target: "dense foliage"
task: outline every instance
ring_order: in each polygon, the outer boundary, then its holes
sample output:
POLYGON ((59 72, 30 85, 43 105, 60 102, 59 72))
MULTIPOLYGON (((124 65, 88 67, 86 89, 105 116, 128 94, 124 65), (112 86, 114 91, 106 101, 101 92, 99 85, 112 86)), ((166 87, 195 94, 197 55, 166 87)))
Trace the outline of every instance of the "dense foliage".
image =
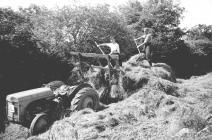
POLYGON ((186 32, 183 29, 179 28, 180 20, 182 16, 184 9, 177 4, 170 0, 162 0, 164 1, 156 0, 149 0, 147 3, 143 4, 138 1, 131 1, 126 5, 120 6, 120 10, 126 22, 129 29, 133 32, 134 38, 138 37, 142 35, 142 31, 144 27, 149 27, 153 29, 153 34, 154 38, 152 42, 154 51, 153 52, 153 56, 154 62, 164 62, 172 66, 176 73, 178 77, 188 78, 192 75, 196 75, 203 74, 212 69, 212 67, 210 62, 211 58, 211 43, 212 27, 204 25, 199 25, 192 28, 186 32))
POLYGON ((203 74, 211 70, 212 66, 211 59, 212 61, 212 26, 210 25, 198 25, 193 27, 187 31, 187 35, 185 37, 185 42, 186 44, 190 49, 191 56, 190 61, 191 66, 192 64, 191 74, 196 75, 203 74))
POLYGON ((190 40, 202 40, 200 39, 208 40, 212 41, 212 25, 208 25, 201 24, 197 25, 193 27, 187 31, 187 39, 190 40))
POLYGON ((0 58, 0 63, 1 67, 0 71, 1 77, 0 76, 1 87, 1 91, 5 92, 9 90, 12 91, 16 91, 39 86, 43 83, 53 80, 57 79, 64 80, 70 70, 68 64, 64 64, 66 60, 61 57, 54 52, 53 51, 49 52, 42 51, 42 48, 48 47, 50 45, 40 40, 34 36, 33 31, 33 25, 30 20, 18 13, 13 12, 11 9, 0 9, 1 15, 1 19, 0 44, 0 58))
MULTIPOLYGON (((1 65, 0 72, 0 89, 1 95, 0 93, 1 113, 3 109, 4 111, 5 98, 7 94, 20 91, 29 89, 39 87, 44 83, 54 80, 66 80, 71 70, 72 66, 67 63, 67 61, 62 58, 55 53, 51 52, 47 53, 42 51, 41 47, 45 47, 49 44, 44 43, 36 38, 33 34, 32 29, 33 31, 33 24, 31 24, 29 19, 26 18, 17 12, 15 12, 10 9, 0 9, 0 67, 1 65)), ((3 115, 1 115, 0 122, 1 122, 3 115)))
MULTIPOLYGON (((62 53, 66 51, 92 52, 97 53, 101 53, 95 45, 95 41, 98 43, 109 42, 109 37, 114 36, 117 41, 120 45, 122 53, 126 55, 128 51, 125 47, 126 44, 130 49, 131 45, 128 39, 130 36, 130 34, 126 27, 125 23, 122 21, 122 17, 116 13, 110 11, 108 5, 99 5, 95 7, 83 6, 78 6, 74 5, 70 6, 66 6, 60 9, 50 10, 44 7, 40 7, 33 5, 30 7, 25 9, 21 9, 21 13, 30 19, 34 26, 33 33, 41 40, 47 42, 51 45, 47 49, 51 50, 55 50, 57 52, 62 53)), ((107 52, 107 49, 104 50, 107 52)))

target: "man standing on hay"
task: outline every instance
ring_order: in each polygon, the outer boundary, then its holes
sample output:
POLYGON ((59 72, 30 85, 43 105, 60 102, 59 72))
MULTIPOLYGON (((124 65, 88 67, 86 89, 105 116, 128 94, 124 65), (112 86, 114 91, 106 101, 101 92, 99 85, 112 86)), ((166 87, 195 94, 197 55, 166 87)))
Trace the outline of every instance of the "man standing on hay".
POLYGON ((120 58, 120 50, 119 45, 116 41, 114 37, 111 36, 110 39, 110 43, 108 43, 98 44, 97 47, 104 46, 106 46, 110 48, 110 52, 109 55, 118 55, 119 59, 119 65, 122 66, 122 62, 120 58))
POLYGON ((143 43, 137 46, 138 50, 139 50, 140 47, 142 47, 144 52, 145 52, 145 57, 148 61, 151 67, 152 65, 151 55, 152 51, 152 43, 151 45, 152 37, 152 29, 150 28, 144 28, 144 35, 143 35, 140 37, 135 39, 135 41, 141 39, 145 40, 143 42, 143 43))
MULTIPOLYGON (((120 85, 119 78, 120 80, 119 76, 119 72, 117 71, 116 71, 113 76, 112 80, 111 84, 112 82, 111 90, 110 88, 110 92, 109 96, 111 97, 107 97, 104 99, 109 100, 107 99, 111 100, 108 102, 113 102, 117 101, 123 97, 119 94, 122 93, 119 91, 121 90, 120 87, 119 83, 120 85)), ((109 55, 118 55, 119 62, 119 66, 122 66, 122 62, 120 58, 120 50, 119 45, 116 41, 114 37, 111 36, 110 39, 110 43, 105 43, 97 45, 97 47, 104 46, 106 46, 110 48, 110 52, 109 55)))

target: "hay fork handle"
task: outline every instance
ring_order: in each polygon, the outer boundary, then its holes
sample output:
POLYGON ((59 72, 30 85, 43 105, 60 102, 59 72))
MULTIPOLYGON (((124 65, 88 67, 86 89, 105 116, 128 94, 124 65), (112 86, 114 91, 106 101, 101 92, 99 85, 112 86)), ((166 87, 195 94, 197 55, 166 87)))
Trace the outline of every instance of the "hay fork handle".
POLYGON ((137 46, 138 46, 135 38, 134 41, 136 45, 137 50, 138 50, 139 54, 141 54, 141 52, 139 48, 137 46))
POLYGON ((105 54, 103 50, 99 47, 98 46, 97 42, 95 42, 96 45, 100 50, 102 54, 105 54))
MULTIPOLYGON (((100 49, 101 53, 105 55, 104 51, 99 47, 98 46, 97 42, 95 42, 96 46, 100 49)), ((111 62, 109 62, 110 64, 110 66, 112 66, 111 62)), ((108 58, 108 60, 109 60, 109 59, 108 58)))

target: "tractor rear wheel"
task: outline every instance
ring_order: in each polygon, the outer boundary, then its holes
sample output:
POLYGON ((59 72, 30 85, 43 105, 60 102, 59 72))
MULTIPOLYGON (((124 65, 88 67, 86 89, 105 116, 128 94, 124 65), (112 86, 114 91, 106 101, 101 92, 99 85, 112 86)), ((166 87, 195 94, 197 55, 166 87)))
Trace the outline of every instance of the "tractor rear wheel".
POLYGON ((32 121, 30 127, 30 135, 36 135, 43 132, 48 128, 49 124, 49 122, 47 114, 43 113, 41 114, 37 114, 33 120, 32 121))
POLYGON ((71 109, 72 111, 81 110, 85 108, 92 108, 90 109, 96 110, 98 108, 99 104, 99 97, 96 91, 93 89, 89 87, 85 87, 87 88, 84 88, 80 90, 79 91, 72 100, 71 103, 71 109))

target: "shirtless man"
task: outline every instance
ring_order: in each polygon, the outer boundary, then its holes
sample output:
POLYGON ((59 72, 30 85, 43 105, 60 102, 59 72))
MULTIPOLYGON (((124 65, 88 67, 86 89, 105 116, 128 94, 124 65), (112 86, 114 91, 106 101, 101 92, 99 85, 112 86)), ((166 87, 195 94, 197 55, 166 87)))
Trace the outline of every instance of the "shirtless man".
POLYGON ((141 46, 142 47, 145 53, 145 56, 146 58, 149 62, 150 66, 152 66, 151 55, 152 51, 152 47, 151 42, 152 38, 151 29, 149 28, 144 28, 144 35, 140 37, 135 39, 135 40, 142 39, 144 40, 143 43, 137 46, 138 50, 141 46))
POLYGON ((120 51, 119 44, 115 41, 114 37, 110 37, 110 43, 105 43, 97 45, 97 47, 106 46, 110 48, 110 52, 109 55, 118 55, 119 57, 119 64, 121 67, 122 63, 120 59, 120 51))

